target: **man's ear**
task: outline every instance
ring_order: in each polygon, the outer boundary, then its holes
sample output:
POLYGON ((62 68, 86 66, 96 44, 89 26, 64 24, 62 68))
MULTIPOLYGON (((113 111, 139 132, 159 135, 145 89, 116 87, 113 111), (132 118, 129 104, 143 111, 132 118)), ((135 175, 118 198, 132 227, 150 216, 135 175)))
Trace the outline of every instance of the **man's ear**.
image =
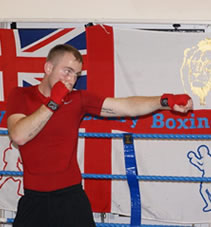
POLYGON ((45 75, 46 74, 50 74, 52 71, 53 66, 52 63, 48 62, 46 62, 44 66, 45 75))

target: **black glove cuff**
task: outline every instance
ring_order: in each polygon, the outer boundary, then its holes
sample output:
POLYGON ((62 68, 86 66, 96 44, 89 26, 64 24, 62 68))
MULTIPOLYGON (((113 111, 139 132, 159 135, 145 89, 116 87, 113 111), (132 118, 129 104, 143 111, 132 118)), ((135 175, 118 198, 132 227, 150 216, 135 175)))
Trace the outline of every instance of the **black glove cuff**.
POLYGON ((168 98, 161 98, 160 102, 161 104, 161 106, 166 107, 170 106, 168 104, 168 98))
POLYGON ((46 106, 52 111, 55 112, 59 107, 59 105, 52 100, 49 100, 49 101, 46 106))

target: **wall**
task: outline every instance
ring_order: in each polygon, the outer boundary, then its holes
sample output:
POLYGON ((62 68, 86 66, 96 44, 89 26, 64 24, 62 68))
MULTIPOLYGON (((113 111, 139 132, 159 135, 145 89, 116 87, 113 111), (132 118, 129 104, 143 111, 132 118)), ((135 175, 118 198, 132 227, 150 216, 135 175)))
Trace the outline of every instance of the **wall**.
POLYGON ((0 22, 22 21, 33 22, 82 22, 109 23, 111 22, 126 23, 183 23, 209 24, 211 21, 211 0, 194 0, 196 1, 188 0, 185 1, 181 0, 88 0, 90 1, 82 0, 75 1, 71 0, 50 1, 52 0, 21 0, 17 1, 11 0, 0 0, 0 22))

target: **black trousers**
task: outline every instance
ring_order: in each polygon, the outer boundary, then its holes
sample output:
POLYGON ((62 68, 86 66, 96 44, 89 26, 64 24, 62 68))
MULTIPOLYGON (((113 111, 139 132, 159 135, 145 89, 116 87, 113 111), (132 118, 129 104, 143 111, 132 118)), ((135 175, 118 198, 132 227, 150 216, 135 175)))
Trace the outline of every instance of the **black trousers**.
POLYGON ((25 189, 23 198, 22 196, 18 203, 18 208, 16 216, 12 227, 95 227, 93 216, 88 198, 83 189, 81 185, 75 185, 70 187, 63 189, 51 192, 41 192, 29 190, 25 189))

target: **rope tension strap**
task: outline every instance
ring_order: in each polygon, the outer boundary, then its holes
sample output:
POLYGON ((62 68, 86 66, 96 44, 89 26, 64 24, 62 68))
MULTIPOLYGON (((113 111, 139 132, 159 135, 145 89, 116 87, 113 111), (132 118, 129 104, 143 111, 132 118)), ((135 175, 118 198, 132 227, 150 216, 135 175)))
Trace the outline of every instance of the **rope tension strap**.
POLYGON ((131 226, 135 227, 141 225, 141 200, 139 186, 139 182, 137 178, 138 173, 137 169, 135 153, 134 146, 134 142, 132 134, 128 133, 124 133, 123 136, 124 150, 125 164, 127 180, 129 186, 131 202, 131 218, 130 222, 131 226))

